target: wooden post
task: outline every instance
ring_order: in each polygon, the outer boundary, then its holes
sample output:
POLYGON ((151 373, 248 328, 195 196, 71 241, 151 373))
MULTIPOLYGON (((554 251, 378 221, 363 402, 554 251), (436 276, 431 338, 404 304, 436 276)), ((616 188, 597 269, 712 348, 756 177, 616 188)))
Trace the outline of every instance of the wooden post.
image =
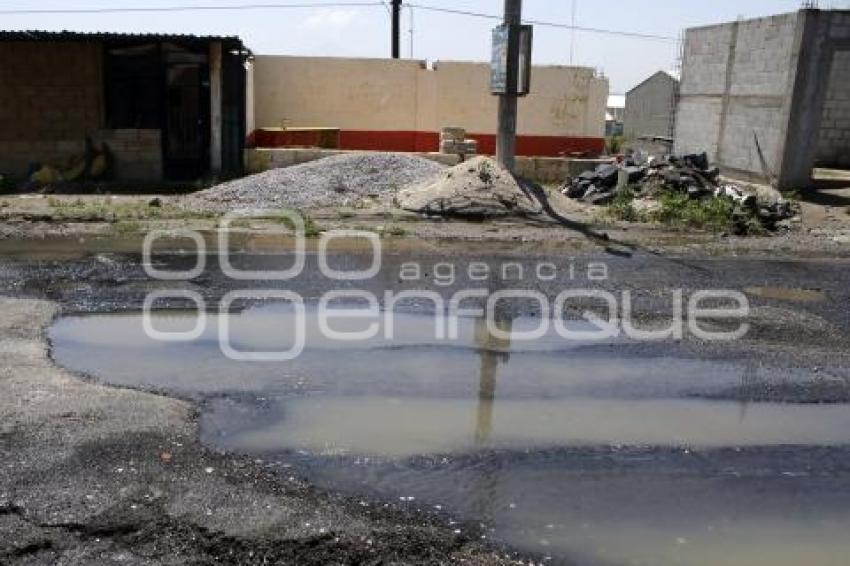
POLYGON ((497 160, 500 165, 513 172, 515 165, 517 118, 517 97, 513 89, 517 88, 519 69, 519 28, 521 24, 522 0, 505 0, 504 17, 504 24, 510 28, 507 55, 507 71, 506 76, 508 88, 508 93, 499 97, 497 148, 497 160))
POLYGON ((222 155, 223 151, 222 138, 222 88, 223 84, 222 77, 222 59, 223 55, 221 42, 212 42, 209 48, 210 119, 210 170, 213 175, 219 175, 222 170, 222 155))

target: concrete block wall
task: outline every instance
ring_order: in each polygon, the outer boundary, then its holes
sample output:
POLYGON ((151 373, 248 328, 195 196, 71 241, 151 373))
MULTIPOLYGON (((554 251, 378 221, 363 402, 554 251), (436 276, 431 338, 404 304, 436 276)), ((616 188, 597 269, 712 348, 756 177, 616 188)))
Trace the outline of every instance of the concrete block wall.
POLYGON ((120 129, 118 130, 100 130, 92 135, 92 139, 97 146, 105 142, 111 151, 114 158, 114 171, 115 177, 124 180, 154 180, 163 178, 163 165, 161 139, 161 131, 157 129, 120 129))
POLYGON ((724 168, 759 175, 764 173, 758 150, 760 146, 770 174, 777 175, 781 154, 785 146, 785 138, 787 116, 783 99, 774 97, 759 99, 744 97, 731 99, 726 109, 725 122, 719 143, 719 163, 724 168))
POLYGON ((741 21, 738 26, 730 88, 730 95, 739 97, 746 96, 783 98, 788 95, 790 79, 796 66, 796 59, 793 54, 795 33, 798 21, 798 13, 792 13, 753 20, 741 21))
POLYGON ((104 130, 102 52, 100 44, 79 42, 1 42, 0 47, 0 172, 19 177, 25 176, 33 164, 47 164, 62 169, 74 158, 83 154, 87 135, 97 144, 106 142, 114 155, 116 178, 130 180, 157 180, 163 177, 161 130, 104 130))
POLYGON ((733 41, 736 37, 736 24, 726 24, 687 30, 684 47, 684 53, 680 93, 682 97, 695 96, 722 96, 725 92, 726 75, 733 41))
POLYGON ((733 41, 737 35, 734 23, 688 30, 685 37, 683 62, 678 105, 676 110, 675 141, 674 151, 681 153, 707 152, 711 160, 715 160, 718 153, 723 103, 726 86, 726 75, 733 41))
POLYGON ((707 151, 711 160, 727 170, 758 175, 763 171, 755 140, 756 135, 771 174, 777 174, 782 165, 797 59, 795 49, 799 14, 793 13, 760 19, 743 21, 687 31, 676 133, 676 150, 682 152, 707 151))
POLYGON ((850 168, 850 49, 837 51, 833 57, 825 103, 821 119, 821 128, 819 134, 817 154, 817 165, 824 167, 850 168))
POLYGON ((707 152, 711 160, 714 161, 718 152, 721 116, 723 105, 721 97, 687 97, 680 100, 677 107, 677 116, 675 130, 675 141, 674 152, 684 154, 707 152))
POLYGON ((0 171, 17 175, 25 174, 30 164, 36 162, 59 162, 84 149, 84 133, 100 127, 102 102, 100 47, 94 44, 76 43, 56 43, 0 42, 0 171))
POLYGON ((784 148, 792 91, 791 78, 795 75, 797 60, 794 50, 798 13, 739 22, 735 46, 725 121, 720 141, 720 158, 724 167, 755 174, 764 173, 756 142, 757 138, 769 170, 774 175, 778 173, 784 148))

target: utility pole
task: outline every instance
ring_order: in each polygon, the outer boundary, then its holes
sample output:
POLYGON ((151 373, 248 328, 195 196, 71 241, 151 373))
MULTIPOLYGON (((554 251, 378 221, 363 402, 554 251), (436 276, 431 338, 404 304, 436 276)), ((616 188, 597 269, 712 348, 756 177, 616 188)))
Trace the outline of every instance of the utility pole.
MULTIPOLYGON (((497 149, 497 160, 500 165, 513 172, 515 165, 517 118, 517 95, 508 88, 508 93, 499 95, 497 149)), ((505 0, 504 15, 504 24, 512 31, 509 35, 507 53, 507 70, 506 75, 507 85, 516 85, 519 73, 520 39, 517 32, 522 22, 522 0, 505 0)))
POLYGON ((576 32, 575 28, 576 24, 576 0, 572 0, 572 7, 571 32, 570 55, 570 65, 574 65, 575 44, 575 40, 576 32))
POLYGON ((392 59, 399 59, 401 56, 401 10, 402 0, 392 0, 392 59))
POLYGON ((409 35, 410 36, 409 41, 409 55, 410 59, 414 59, 414 11, 413 7, 409 7, 410 26, 409 35))

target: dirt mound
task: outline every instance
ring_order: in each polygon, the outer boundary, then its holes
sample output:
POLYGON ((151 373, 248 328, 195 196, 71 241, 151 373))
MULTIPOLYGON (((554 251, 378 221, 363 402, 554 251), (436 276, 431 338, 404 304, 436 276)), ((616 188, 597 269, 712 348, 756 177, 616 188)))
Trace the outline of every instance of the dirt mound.
POLYGON ((189 197, 188 202, 199 198, 206 207, 237 208, 303 208, 356 206, 367 200, 380 204, 391 204, 397 192, 410 184, 434 178, 444 170, 444 166, 420 157, 388 153, 352 153, 338 155, 290 167, 271 170, 216 186, 189 197))
POLYGON ((483 218, 515 215, 524 216, 541 214, 542 208, 510 173, 498 165, 493 159, 486 157, 478 157, 446 170, 435 180, 429 180, 403 190, 398 195, 396 201, 401 209, 431 215, 483 218))

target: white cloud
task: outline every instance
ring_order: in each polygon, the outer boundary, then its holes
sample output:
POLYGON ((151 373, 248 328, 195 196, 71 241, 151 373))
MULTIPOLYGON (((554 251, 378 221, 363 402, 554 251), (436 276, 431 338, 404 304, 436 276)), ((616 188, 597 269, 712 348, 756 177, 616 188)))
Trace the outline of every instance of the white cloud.
POLYGON ((341 30, 348 27, 352 23, 356 16, 355 10, 333 9, 324 8, 316 11, 303 21, 302 27, 312 30, 341 30))

